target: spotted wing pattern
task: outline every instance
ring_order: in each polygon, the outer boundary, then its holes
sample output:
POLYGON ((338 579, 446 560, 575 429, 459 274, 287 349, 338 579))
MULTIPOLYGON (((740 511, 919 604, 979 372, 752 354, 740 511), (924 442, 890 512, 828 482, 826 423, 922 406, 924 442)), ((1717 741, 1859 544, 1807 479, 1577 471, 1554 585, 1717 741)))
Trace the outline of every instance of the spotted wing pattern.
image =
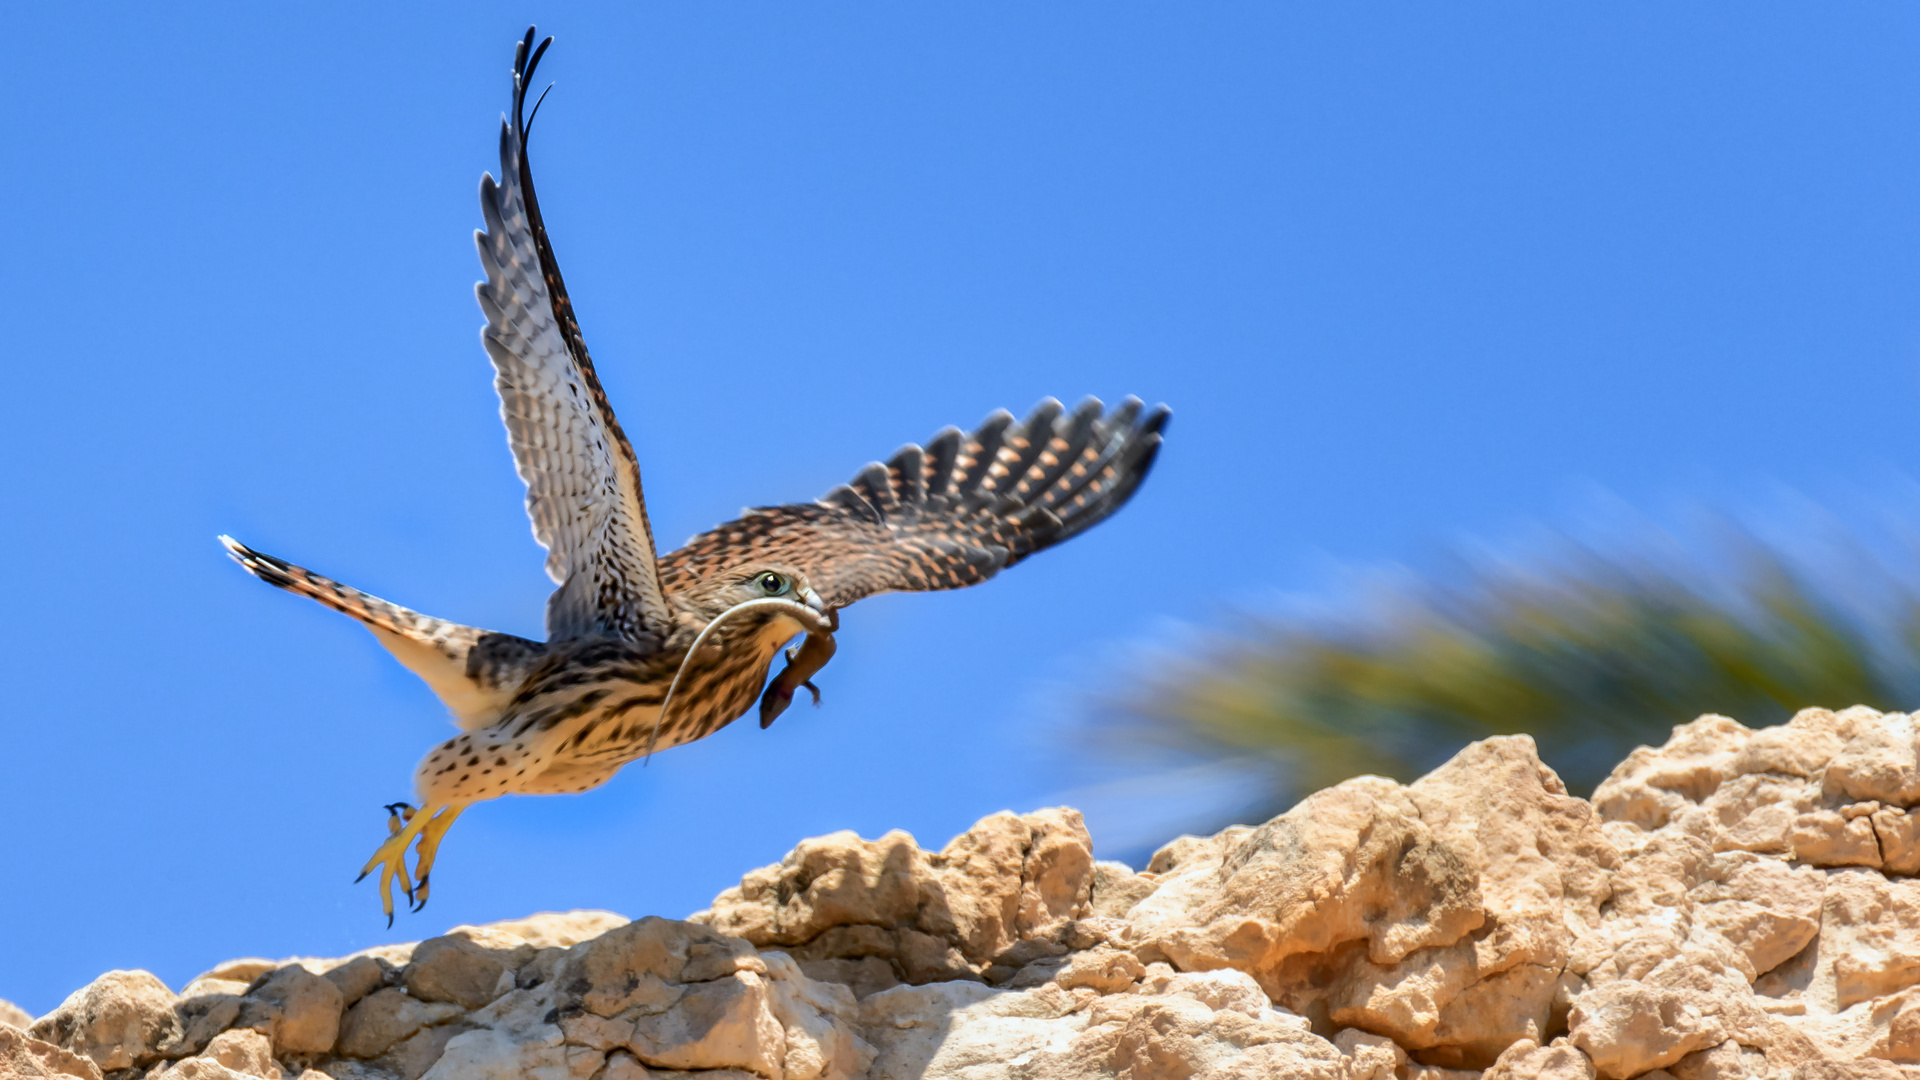
POLYGON ((784 563, 803 571, 826 603, 837 608, 878 592, 954 589, 985 581, 1002 569, 1099 523, 1125 503, 1152 466, 1170 413, 1163 406, 1144 411, 1139 399, 1128 398, 1110 412, 1091 397, 1068 414, 1056 400, 1046 399, 1022 422, 1003 410, 990 416, 970 436, 953 427, 941 431, 924 448, 910 444, 814 502, 752 509, 742 517, 698 536, 660 561, 662 577, 671 592, 729 567, 756 562, 784 563))
POLYGON ((502 123, 500 181, 482 177, 481 202, 487 228, 475 236, 486 278, 475 290, 487 321, 481 337, 497 371, 495 383, 518 472, 527 486, 527 507, 536 538, 549 551, 545 569, 559 587, 548 602, 548 636, 556 640, 593 632, 664 636, 670 621, 655 567, 655 551, 636 459, 595 373, 546 234, 531 178, 524 107, 529 78, 551 39, 534 49, 531 31, 516 53, 512 115, 502 123))

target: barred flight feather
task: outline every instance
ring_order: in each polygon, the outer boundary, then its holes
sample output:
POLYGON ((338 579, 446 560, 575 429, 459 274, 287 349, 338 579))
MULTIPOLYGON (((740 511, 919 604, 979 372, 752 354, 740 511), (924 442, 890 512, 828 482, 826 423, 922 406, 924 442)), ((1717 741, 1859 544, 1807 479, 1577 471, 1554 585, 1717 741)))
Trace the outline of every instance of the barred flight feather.
POLYGON ((1069 414, 1054 399, 1043 400, 1023 422, 1002 410, 988 416, 970 437, 951 427, 938 432, 924 448, 909 443, 884 464, 870 463, 851 481, 808 503, 750 509, 743 517, 698 536, 660 560, 662 580, 672 592, 727 568, 749 562, 779 562, 799 567, 827 603, 837 608, 880 592, 968 587, 1097 523, 1125 503, 1151 467, 1170 414, 1163 406, 1144 413, 1141 401, 1129 397, 1109 413, 1091 397, 1069 414))
POLYGON ((518 473, 527 486, 526 504, 536 538, 549 552, 546 571, 559 587, 548 602, 548 632, 553 640, 598 632, 665 637, 672 619, 655 570, 655 548, 635 456, 599 381, 583 339, 541 217, 526 145, 525 101, 528 83, 545 47, 528 54, 524 48, 516 58, 511 115, 501 124, 499 181, 484 175, 480 190, 485 229, 474 235, 486 279, 475 287, 487 324, 481 338, 497 372, 495 382, 518 473))

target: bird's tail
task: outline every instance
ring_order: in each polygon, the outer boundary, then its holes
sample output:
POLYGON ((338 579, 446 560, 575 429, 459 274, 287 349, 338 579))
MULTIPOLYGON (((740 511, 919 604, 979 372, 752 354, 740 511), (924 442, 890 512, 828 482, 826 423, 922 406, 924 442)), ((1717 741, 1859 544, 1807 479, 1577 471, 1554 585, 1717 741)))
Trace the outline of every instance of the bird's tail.
POLYGON ((399 661, 422 678, 450 709, 461 726, 469 729, 492 722, 547 651, 541 643, 427 616, 352 588, 295 565, 251 549, 224 535, 218 539, 241 566, 264 582, 307 597, 362 622, 399 661))
POLYGON ((425 615, 344 585, 299 566, 254 550, 223 534, 218 539, 234 560, 255 577, 271 585, 307 597, 380 631, 411 639, 422 644, 442 647, 471 644, 459 640, 464 630, 468 636, 478 632, 469 627, 425 615))

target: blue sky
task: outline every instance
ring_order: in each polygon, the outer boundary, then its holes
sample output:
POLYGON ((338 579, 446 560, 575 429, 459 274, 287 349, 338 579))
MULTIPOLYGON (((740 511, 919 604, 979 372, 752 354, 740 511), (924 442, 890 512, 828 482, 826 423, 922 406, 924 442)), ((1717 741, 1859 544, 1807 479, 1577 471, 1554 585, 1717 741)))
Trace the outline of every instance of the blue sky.
POLYGON ((17 10, 8 114, 10 390, 0 403, 11 510, 0 515, 1 821, 11 842, 0 908, 0 995, 41 1013, 103 969, 147 967, 174 986, 231 955, 330 954, 549 908, 683 915, 808 834, 904 828, 935 846, 989 811, 1043 806, 1108 776, 1070 732, 1077 695, 1126 690, 1129 647, 1327 582, 1330 566, 1420 560, 1456 537, 1500 535, 1606 492, 1626 505, 1735 504, 1784 487, 1821 500, 1910 496, 1920 313, 1920 10, 1892 5, 1362 4, 458 5, 35 6, 17 10), (547 220, 604 381, 641 456, 657 533, 672 543, 753 504, 812 497, 907 441, 1045 396, 1138 394, 1177 413, 1159 468, 1131 506, 1108 524, 973 591, 874 599, 849 610, 820 711, 797 707, 766 733, 745 722, 579 798, 507 799, 471 810, 448 838, 429 909, 385 929, 370 885, 350 885, 423 751, 450 729, 433 697, 348 620, 250 581, 213 543, 220 531, 414 608, 503 630, 537 635, 546 591, 477 337, 476 181, 493 160, 513 41, 530 20, 558 36, 533 151, 547 220))

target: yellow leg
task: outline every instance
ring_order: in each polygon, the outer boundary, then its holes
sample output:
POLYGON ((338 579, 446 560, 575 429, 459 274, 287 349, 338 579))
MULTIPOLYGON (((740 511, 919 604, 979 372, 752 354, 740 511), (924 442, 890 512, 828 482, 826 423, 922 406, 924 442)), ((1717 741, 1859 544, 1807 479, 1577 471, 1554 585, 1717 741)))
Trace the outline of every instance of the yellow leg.
POLYGON ((363 869, 356 882, 363 879, 377 867, 381 869, 379 884, 383 908, 391 928, 393 915, 392 883, 397 874, 410 901, 414 896, 411 878, 405 865, 405 854, 408 846, 426 827, 438 809, 433 803, 427 803, 406 822, 405 826, 392 834, 378 849, 363 869))
POLYGON ((416 878, 413 910, 417 911, 423 908, 429 896, 429 876, 435 860, 440 842, 454 821, 464 811, 464 804, 444 806, 430 821, 421 833, 416 850, 416 878))

